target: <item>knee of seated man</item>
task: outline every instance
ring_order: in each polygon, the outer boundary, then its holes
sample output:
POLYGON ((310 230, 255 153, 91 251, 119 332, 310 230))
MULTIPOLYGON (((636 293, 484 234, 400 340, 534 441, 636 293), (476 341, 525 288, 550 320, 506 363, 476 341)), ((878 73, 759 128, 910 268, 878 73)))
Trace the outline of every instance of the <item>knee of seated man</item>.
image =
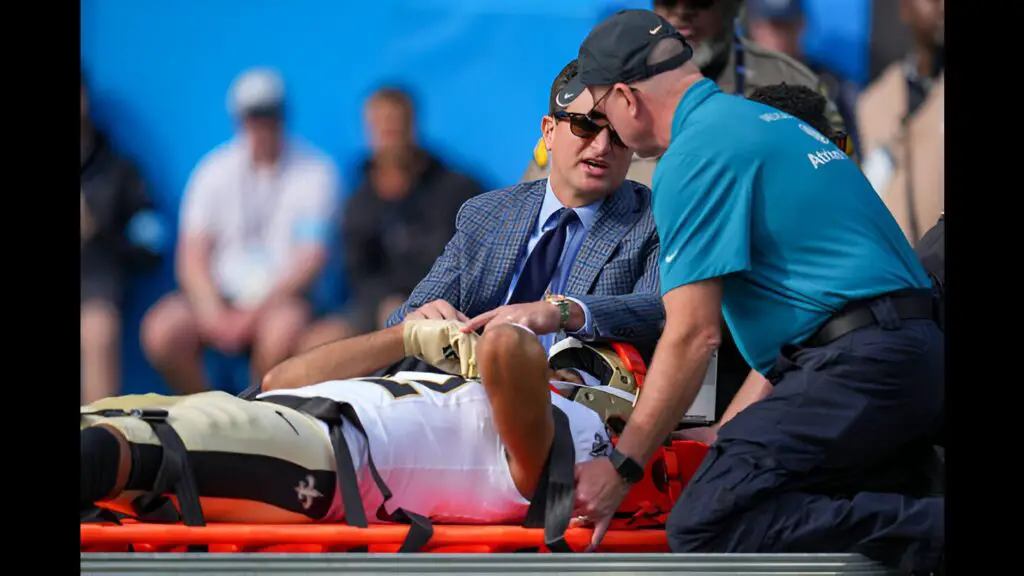
POLYGON ((718 538, 733 515, 722 507, 712 486, 701 482, 691 482, 673 507, 666 522, 666 533, 670 548, 674 552, 705 553, 720 552, 716 546, 718 538))
POLYGON ((263 315, 259 322, 257 339, 268 342, 287 340, 292 343, 300 338, 308 323, 309 317, 309 307, 305 302, 296 298, 285 300, 269 308, 263 315))

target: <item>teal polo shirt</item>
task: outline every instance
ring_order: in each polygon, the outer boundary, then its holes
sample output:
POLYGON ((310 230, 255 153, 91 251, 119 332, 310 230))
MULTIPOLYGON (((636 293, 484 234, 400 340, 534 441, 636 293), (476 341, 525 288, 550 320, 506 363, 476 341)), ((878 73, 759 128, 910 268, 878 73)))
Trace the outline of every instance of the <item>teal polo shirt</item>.
POLYGON ((723 316, 744 358, 763 375, 773 366, 782 345, 802 343, 846 303, 901 289, 931 287, 926 272, 888 209, 857 166, 826 137, 793 116, 742 97, 723 93, 711 80, 703 79, 689 88, 675 111, 670 144, 658 163, 653 178, 653 213, 661 243, 660 275, 663 294, 687 284, 718 277, 723 281, 723 316))

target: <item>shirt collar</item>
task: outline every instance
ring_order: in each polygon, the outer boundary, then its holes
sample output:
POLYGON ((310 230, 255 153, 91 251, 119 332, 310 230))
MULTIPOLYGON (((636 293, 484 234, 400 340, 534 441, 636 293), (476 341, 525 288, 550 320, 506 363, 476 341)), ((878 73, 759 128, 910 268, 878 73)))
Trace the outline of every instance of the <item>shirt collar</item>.
POLYGON ((713 95, 722 91, 713 81, 708 78, 703 78, 692 85, 686 90, 677 107, 674 115, 672 129, 672 134, 675 135, 685 122, 686 118, 697 108, 713 95))
MULTIPOLYGON (((555 195, 551 187, 549 178, 546 183, 546 189, 538 219, 538 229, 543 230, 544 226, 555 213, 564 206, 555 195)), ((596 220, 599 209, 603 205, 604 199, 601 199, 585 206, 574 208, 575 212, 582 224, 585 231, 589 231, 596 220)))

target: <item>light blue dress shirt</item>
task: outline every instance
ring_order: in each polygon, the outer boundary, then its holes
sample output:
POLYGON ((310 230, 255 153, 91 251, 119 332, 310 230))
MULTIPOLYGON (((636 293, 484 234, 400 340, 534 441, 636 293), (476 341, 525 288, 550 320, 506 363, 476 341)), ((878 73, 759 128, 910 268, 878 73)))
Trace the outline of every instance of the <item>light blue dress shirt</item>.
MULTIPOLYGON (((600 208, 603 203, 603 199, 594 203, 573 209, 579 218, 568 225, 566 240, 559 262, 548 288, 548 294, 564 294, 572 266, 587 233, 595 223, 600 208)), ((543 234, 557 226, 556 212, 564 206, 554 194, 548 179, 541 208, 535 225, 528 240, 525 252, 518 257, 515 267, 515 272, 506 293, 504 302, 507 303, 521 275, 527 259, 543 234)), ((591 336, 591 323, 590 312, 580 300, 566 296, 582 308, 584 315, 584 325, 580 330, 566 333, 582 340, 591 336)), ((540 340, 546 351, 554 344, 556 334, 540 335, 540 340)))

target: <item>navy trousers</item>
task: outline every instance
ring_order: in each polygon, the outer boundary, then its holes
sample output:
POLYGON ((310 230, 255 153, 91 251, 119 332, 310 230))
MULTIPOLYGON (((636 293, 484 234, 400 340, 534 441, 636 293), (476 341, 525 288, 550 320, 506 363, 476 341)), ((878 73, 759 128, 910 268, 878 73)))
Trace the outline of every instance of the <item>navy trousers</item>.
POLYGON ((935 456, 931 444, 941 424, 944 401, 944 336, 936 324, 927 320, 900 320, 887 297, 870 304, 877 324, 848 333, 832 343, 818 348, 790 346, 782 350, 772 374, 773 391, 722 427, 716 440, 672 511, 667 526, 668 543, 674 552, 732 553, 859 553, 893 568, 926 572, 939 568, 944 547, 944 497, 928 494, 928 462, 935 456))

